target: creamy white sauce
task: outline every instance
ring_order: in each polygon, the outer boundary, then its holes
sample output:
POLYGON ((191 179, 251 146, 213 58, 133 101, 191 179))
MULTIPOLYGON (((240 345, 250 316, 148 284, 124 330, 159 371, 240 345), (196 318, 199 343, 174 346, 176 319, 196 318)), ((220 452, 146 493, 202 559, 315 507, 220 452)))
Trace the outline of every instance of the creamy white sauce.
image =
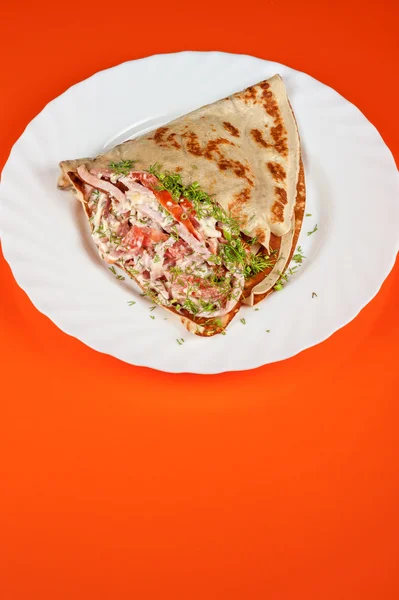
POLYGON ((104 208, 107 198, 106 194, 102 192, 100 192, 98 196, 97 208, 94 217, 92 224, 93 223, 94 230, 98 229, 99 228, 101 219, 104 208))
POLYGON ((203 218, 199 220, 200 226, 200 231, 207 237, 221 237, 221 232, 216 229, 216 225, 217 221, 213 216, 209 216, 203 218))

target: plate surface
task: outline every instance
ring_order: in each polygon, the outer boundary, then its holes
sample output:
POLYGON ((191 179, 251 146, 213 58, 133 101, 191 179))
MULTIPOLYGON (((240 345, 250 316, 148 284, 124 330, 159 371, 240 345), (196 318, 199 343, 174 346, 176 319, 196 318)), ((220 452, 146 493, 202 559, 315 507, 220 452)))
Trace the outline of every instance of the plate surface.
POLYGON ((394 263, 399 244, 399 196, 398 175, 392 155, 377 131, 358 109, 333 90, 307 75, 282 65, 248 56, 219 53, 182 52, 132 61, 98 73, 73 87, 47 105, 29 125, 14 146, 3 172, 0 193, 0 229, 4 253, 18 283, 26 292, 36 307, 61 329, 93 348, 130 363, 172 372, 215 373, 232 370, 244 370, 289 357, 322 341, 351 320, 374 297, 394 263), (99 258, 90 237, 82 209, 71 194, 58 191, 56 185, 59 160, 95 155, 115 144, 161 125, 174 118, 276 74, 283 76, 297 120, 302 141, 307 189, 307 212, 299 242, 307 258, 282 291, 273 294, 255 310, 245 306, 227 329, 227 335, 205 339, 189 334, 176 318, 159 308, 150 313, 148 300, 141 298, 133 282, 117 280, 99 258), (184 338, 184 344, 178 345, 176 338, 184 338), (137 300, 134 306, 127 305, 129 300, 137 300), (317 225, 317 232, 307 235, 317 225))

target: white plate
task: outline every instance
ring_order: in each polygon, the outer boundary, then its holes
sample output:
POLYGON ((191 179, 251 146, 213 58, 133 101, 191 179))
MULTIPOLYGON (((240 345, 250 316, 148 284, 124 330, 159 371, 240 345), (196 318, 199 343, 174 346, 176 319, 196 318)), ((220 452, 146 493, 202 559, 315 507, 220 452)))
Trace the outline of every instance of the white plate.
POLYGON ((333 90, 305 74, 281 65, 247 56, 216 53, 183 52, 128 62, 101 72, 69 89, 50 103, 28 126, 13 148, 4 170, 0 193, 0 221, 3 250, 18 283, 28 294, 35 306, 63 330, 93 348, 132 364, 173 372, 216 373, 229 370, 244 370, 289 357, 324 340, 352 319, 375 296, 394 263, 399 241, 399 207, 397 171, 391 154, 378 133, 358 109, 333 90), (307 184, 307 213, 299 242, 307 257, 301 270, 281 292, 275 293, 255 310, 244 307, 228 328, 227 335, 204 339, 187 333, 178 320, 159 308, 150 313, 148 301, 141 298, 131 282, 117 280, 100 260, 92 243, 81 207, 71 195, 56 189, 59 160, 93 155, 126 139, 165 123, 173 118, 276 74, 283 76, 298 123, 302 140, 307 184), (319 229, 314 235, 306 236, 316 223, 319 229), (132 299, 138 302, 131 308, 127 302, 132 299), (176 338, 185 338, 184 344, 178 345, 176 338))

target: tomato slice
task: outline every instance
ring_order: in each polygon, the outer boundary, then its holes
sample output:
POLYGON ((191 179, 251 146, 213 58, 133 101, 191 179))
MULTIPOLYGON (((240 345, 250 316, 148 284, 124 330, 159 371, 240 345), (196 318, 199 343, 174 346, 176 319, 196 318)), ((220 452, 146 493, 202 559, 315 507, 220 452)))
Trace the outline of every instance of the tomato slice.
POLYGON ((196 216, 196 212, 191 202, 186 198, 182 198, 184 199, 180 201, 180 206, 182 206, 185 211, 190 215, 188 216, 196 216))
POLYGON ((126 235, 123 240, 123 244, 133 249, 138 248, 151 248, 154 244, 168 239, 168 235, 167 235, 161 231, 147 227, 139 227, 134 224, 126 235))
MULTIPOLYGON (((170 193, 166 190, 159 190, 153 189, 152 191, 161 205, 173 216, 175 220, 179 222, 186 227, 186 228, 197 240, 202 241, 202 238, 199 233, 195 228, 189 217, 187 210, 182 206, 184 201, 180 203, 174 201, 170 193)), ((192 210, 192 206, 191 206, 190 210, 192 210)))

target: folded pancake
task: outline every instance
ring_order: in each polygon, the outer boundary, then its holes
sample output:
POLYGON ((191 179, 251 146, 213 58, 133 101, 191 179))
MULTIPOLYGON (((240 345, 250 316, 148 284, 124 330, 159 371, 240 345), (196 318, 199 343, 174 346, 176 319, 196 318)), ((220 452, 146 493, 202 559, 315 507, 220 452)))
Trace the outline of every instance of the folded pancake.
POLYGON ((305 188, 298 130, 282 79, 277 75, 245 90, 201 108, 141 137, 123 143, 94 159, 86 158, 60 162, 61 172, 58 184, 61 189, 72 188, 82 203, 90 223, 93 239, 103 259, 124 269, 156 301, 179 315, 188 329, 201 335, 211 335, 222 331, 237 311, 241 302, 253 305, 270 293, 289 262, 301 227, 305 203, 305 188))

